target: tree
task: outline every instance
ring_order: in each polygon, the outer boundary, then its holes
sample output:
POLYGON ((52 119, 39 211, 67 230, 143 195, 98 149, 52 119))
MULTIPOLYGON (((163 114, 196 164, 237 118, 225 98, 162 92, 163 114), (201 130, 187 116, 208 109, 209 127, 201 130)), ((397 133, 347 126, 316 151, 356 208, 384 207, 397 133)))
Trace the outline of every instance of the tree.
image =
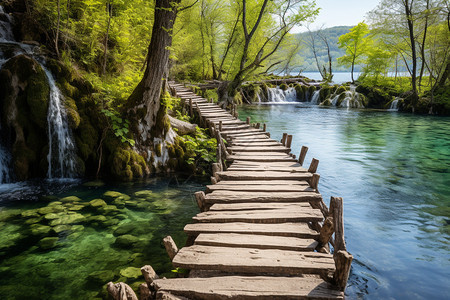
POLYGON ((353 73, 355 64, 362 62, 362 59, 366 53, 371 41, 368 35, 370 31, 368 25, 362 22, 356 26, 351 29, 350 28, 350 32, 339 37, 339 48, 345 48, 346 54, 338 59, 338 63, 348 67, 351 66, 351 74, 352 82, 355 82, 353 73))
POLYGON ((166 117, 160 101, 163 82, 167 77, 168 73, 169 49, 172 43, 172 32, 178 11, 178 6, 181 0, 155 0, 154 22, 152 30, 152 34, 146 61, 146 69, 143 78, 128 99, 126 104, 127 114, 134 126, 132 128, 137 147, 143 150, 152 145, 154 137, 165 137, 164 126, 163 124, 166 117))
POLYGON ((243 81, 256 70, 264 66, 263 63, 276 52, 287 35, 290 30, 296 25, 300 25, 303 21, 310 20, 319 12, 315 7, 315 2, 306 2, 302 0, 278 1, 273 1, 265 0, 260 3, 243 0, 242 6, 238 3, 242 12, 242 42, 240 48, 240 55, 239 66, 233 77, 233 79, 227 87, 226 92, 221 95, 222 100, 226 103, 234 101, 235 96, 243 81))

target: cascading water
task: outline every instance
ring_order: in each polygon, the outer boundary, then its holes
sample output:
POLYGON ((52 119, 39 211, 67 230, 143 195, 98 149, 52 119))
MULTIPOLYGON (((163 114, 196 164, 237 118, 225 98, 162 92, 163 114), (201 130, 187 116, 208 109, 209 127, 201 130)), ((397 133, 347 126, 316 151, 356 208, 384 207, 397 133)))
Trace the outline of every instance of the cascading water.
POLYGON ((395 98, 391 103, 390 108, 389 107, 388 111, 398 111, 398 103, 401 98, 395 98))
MULTIPOLYGON (((5 13, 2 6, 0 6, 0 44, 11 45, 15 45, 14 55, 25 54, 35 57, 43 69, 47 77, 50 88, 50 94, 49 105, 47 114, 49 149, 47 157, 48 161, 48 170, 47 175, 49 179, 58 178, 71 178, 75 177, 75 168, 76 164, 75 155, 75 146, 67 120, 66 112, 63 106, 63 97, 60 91, 56 85, 52 74, 45 67, 41 62, 43 59, 34 55, 32 46, 15 41, 12 29, 13 20, 11 16, 5 13)), ((0 183, 8 182, 11 178, 10 169, 11 156, 5 147, 0 144, 0 183)), ((10 57, 4 57, 0 48, 0 68, 10 57)))
POLYGON ((62 104, 63 97, 60 91, 56 85, 53 76, 45 67, 44 70, 47 76, 50 88, 50 99, 47 117, 49 142, 48 165, 48 170, 47 175, 49 179, 56 178, 73 178, 75 175, 75 145, 72 138, 65 111, 62 104))
POLYGON ((315 90, 313 94, 310 102, 312 103, 310 104, 319 104, 319 102, 320 90, 315 90))
POLYGON ((285 90, 285 91, 277 87, 278 88, 268 88, 268 102, 274 102, 278 103, 287 102, 295 102, 297 98, 297 96, 295 88, 289 88, 285 90))

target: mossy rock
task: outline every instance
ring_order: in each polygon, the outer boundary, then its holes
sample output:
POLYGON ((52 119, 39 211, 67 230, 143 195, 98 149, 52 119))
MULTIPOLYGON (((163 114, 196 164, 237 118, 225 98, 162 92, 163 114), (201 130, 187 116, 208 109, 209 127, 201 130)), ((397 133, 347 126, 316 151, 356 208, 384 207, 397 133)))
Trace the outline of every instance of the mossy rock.
POLYGON ((118 214, 120 211, 116 206, 112 205, 105 205, 107 206, 103 206, 98 209, 99 212, 106 215, 111 215, 118 214))
POLYGON ((104 193, 102 197, 105 201, 110 202, 117 200, 119 200, 126 201, 130 199, 130 196, 127 195, 119 192, 113 191, 108 191, 104 193))
POLYGON ((58 237, 45 237, 39 241, 39 247, 43 250, 48 250, 56 247, 59 239, 58 237))
POLYGON ((329 98, 327 99, 320 104, 320 105, 325 106, 332 106, 331 100, 329 98))
POLYGON ((70 231, 72 228, 72 226, 68 225, 58 225, 53 227, 54 232, 58 234, 65 231, 70 231))
POLYGON ((132 267, 127 267, 127 268, 120 270, 120 275, 129 279, 136 279, 142 276, 142 272, 141 272, 140 268, 132 267))
POLYGON ((289 87, 287 84, 283 83, 279 85, 279 87, 281 90, 286 91, 289 87))
POLYGON ((34 210, 35 209, 31 210, 27 210, 21 213, 21 217, 24 218, 37 218, 41 215, 38 212, 38 210, 34 210))
POLYGON ((97 209, 101 207, 107 206, 107 203, 102 199, 94 199, 89 202, 90 206, 91 207, 95 209, 97 209))
POLYGON ((95 271, 89 274, 87 278, 89 286, 96 287, 100 286, 114 280, 115 276, 113 271, 109 270, 101 270, 99 271, 95 271))
POLYGON ((114 243, 114 245, 120 248, 129 249, 133 248, 135 246, 140 242, 139 238, 129 234, 125 234, 117 237, 114 243))
POLYGON ((343 85, 339 86, 335 92, 335 94, 341 94, 349 90, 349 88, 343 85))
POLYGON ((140 190, 142 191, 138 191, 133 194, 137 197, 149 199, 149 198, 153 198, 154 196, 153 192, 150 190, 140 190))
POLYGON ((69 196, 59 199, 59 201, 64 202, 78 202, 82 201, 79 197, 75 196, 69 196))
POLYGON ((43 236, 47 235, 51 232, 52 228, 52 227, 44 225, 38 224, 34 224, 30 226, 30 227, 32 235, 37 236, 43 236))
POLYGON ((38 217, 40 218, 32 218, 25 221, 24 224, 28 224, 27 225, 39 223, 45 218, 42 217, 38 217))
POLYGON ((64 225, 80 223, 84 221, 85 221, 86 218, 81 214, 77 213, 75 213, 71 214, 63 215, 58 218, 54 219, 49 222, 50 226, 64 225))
POLYGON ((19 209, 3 209, 5 210, 0 210, 0 222, 7 222, 11 220, 13 220, 20 216, 21 216, 22 211, 19 209))

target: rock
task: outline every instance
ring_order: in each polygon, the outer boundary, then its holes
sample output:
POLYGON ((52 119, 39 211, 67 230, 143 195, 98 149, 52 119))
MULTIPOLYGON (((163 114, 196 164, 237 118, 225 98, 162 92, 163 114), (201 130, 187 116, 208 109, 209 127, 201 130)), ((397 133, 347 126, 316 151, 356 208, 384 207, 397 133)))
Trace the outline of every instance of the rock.
POLYGON ((57 243, 59 239, 58 237, 45 237, 39 241, 39 247, 44 250, 47 250, 53 248, 57 246, 57 243))
POLYGON ((94 199, 89 202, 90 206, 96 209, 101 207, 103 206, 107 206, 107 204, 104 200, 100 199, 94 199))
POLYGON ((81 204, 74 204, 76 205, 68 206, 68 210, 71 211, 77 211, 82 210, 85 206, 81 204))
POLYGON ((125 205, 129 207, 136 207, 138 203, 135 201, 129 200, 131 201, 125 201, 125 205))
POLYGON ((49 202, 48 206, 58 206, 62 204, 62 202, 58 201, 54 201, 50 203, 49 202))
POLYGON ((76 232, 81 231, 83 231, 85 227, 82 225, 73 225, 72 227, 72 231, 76 232))
POLYGON ((59 200, 62 202, 77 202, 82 201, 79 197, 75 196, 70 196, 62 198, 59 200))
POLYGON ((41 222, 44 218, 42 217, 38 217, 40 218, 32 218, 25 221, 24 223, 29 225, 30 224, 35 224, 41 222))
POLYGON ((112 201, 112 204, 119 208, 124 208, 125 206, 125 200, 118 199, 114 199, 116 200, 112 201))
POLYGON ((136 279, 143 275, 142 274, 140 268, 132 267, 128 267, 124 269, 121 269, 120 271, 120 275, 127 278, 132 279, 136 279))
POLYGON ((21 216, 21 210, 17 209, 6 209, 0 211, 0 222, 7 222, 11 220, 15 219, 19 216, 21 216))
POLYGON ((153 192, 150 190, 140 190, 142 191, 138 191, 133 194, 137 197, 148 198, 153 198, 153 192))
POLYGON ((103 285, 108 282, 114 280, 114 272, 110 270, 102 270, 98 271, 95 271, 89 274, 87 278, 90 286, 95 286, 97 287, 103 285))
POLYGON ((110 215, 118 214, 120 211, 116 206, 112 205, 107 205, 99 208, 98 211, 103 214, 110 215))
POLYGON ((39 236, 43 236, 48 234, 48 233, 53 229, 49 226, 38 224, 34 224, 30 226, 31 231, 32 235, 39 236))
POLYGON ((50 220, 50 224, 51 226, 64 225, 71 224, 80 223, 85 220, 85 217, 83 215, 76 213, 72 214, 69 214, 61 216, 60 218, 54 219, 51 222, 50 220))
POLYGON ((58 206, 46 206, 48 207, 43 207, 38 209, 38 213, 42 215, 45 215, 56 212, 55 209, 56 211, 55 207, 60 207, 58 206))
POLYGON ((121 248, 131 248, 135 245, 141 241, 136 237, 132 235, 128 234, 126 234, 117 237, 115 242, 113 244, 121 248))
POLYGON ((43 217, 47 220, 52 220, 60 218, 64 215, 66 214, 64 213, 50 213, 46 215, 43 217))
POLYGON ((131 223, 126 223, 119 226, 114 232, 114 236, 119 236, 124 235, 133 231, 134 230, 136 225, 130 222, 131 223))
POLYGON ((54 229, 55 233, 60 233, 64 231, 68 231, 71 230, 72 226, 68 225, 58 225, 54 227, 53 226, 53 231, 54 229))
POLYGON ((108 219, 107 221, 103 222, 103 225, 107 227, 111 227, 116 225, 120 223, 120 220, 116 219, 108 219))
POLYGON ((21 213, 22 218, 38 218, 40 216, 37 211, 38 210, 28 210, 21 213))

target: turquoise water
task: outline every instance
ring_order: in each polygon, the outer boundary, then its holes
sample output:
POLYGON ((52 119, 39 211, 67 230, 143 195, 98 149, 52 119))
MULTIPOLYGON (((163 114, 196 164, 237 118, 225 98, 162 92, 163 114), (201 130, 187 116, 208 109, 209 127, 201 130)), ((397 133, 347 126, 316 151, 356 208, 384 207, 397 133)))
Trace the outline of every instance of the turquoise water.
POLYGON ((102 287, 109 281, 125 281, 136 290, 143 281, 139 268, 146 264, 151 264, 159 275, 171 276, 171 264, 162 242, 164 236, 171 235, 180 248, 184 245, 186 238, 182 228, 199 211, 192 193, 205 187, 194 180, 174 176, 169 178, 154 178, 140 182, 107 185, 100 182, 81 183, 76 181, 66 182, 31 182, 16 184, 0 185, 0 299, 106 299, 106 290, 102 287))
POLYGON ((301 144, 310 147, 304 164, 308 165, 313 157, 320 160, 318 171, 320 175, 319 189, 328 205, 330 196, 344 197, 345 236, 348 249, 354 256, 350 278, 346 293, 350 299, 450 299, 450 293, 450 131, 450 118, 441 118, 426 116, 415 116, 393 112, 320 108, 299 103, 292 105, 262 106, 246 106, 239 111, 241 120, 251 115, 251 122, 267 123, 267 129, 273 138, 280 140, 283 132, 293 135, 292 153, 299 155, 301 144))

